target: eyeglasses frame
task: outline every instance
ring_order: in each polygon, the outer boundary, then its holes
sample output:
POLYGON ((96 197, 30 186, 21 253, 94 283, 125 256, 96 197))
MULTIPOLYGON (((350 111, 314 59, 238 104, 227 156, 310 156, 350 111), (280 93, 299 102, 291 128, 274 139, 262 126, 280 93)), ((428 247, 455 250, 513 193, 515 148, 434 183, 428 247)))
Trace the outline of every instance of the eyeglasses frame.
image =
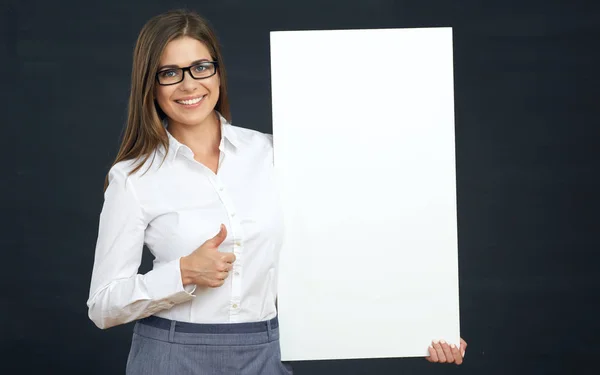
POLYGON ((187 67, 177 68, 168 68, 157 72, 155 77, 158 84, 162 86, 168 86, 178 84, 182 82, 185 78, 186 70, 192 79, 199 80, 206 79, 212 77, 217 73, 218 67, 218 61, 201 61, 201 62, 191 65, 187 67), (177 82, 165 84, 160 82, 159 78, 159 74, 172 69, 179 69, 182 71, 181 80, 177 82), (195 78, 191 72, 191 68, 200 65, 205 64, 210 62, 214 67, 214 72, 210 76, 195 78))

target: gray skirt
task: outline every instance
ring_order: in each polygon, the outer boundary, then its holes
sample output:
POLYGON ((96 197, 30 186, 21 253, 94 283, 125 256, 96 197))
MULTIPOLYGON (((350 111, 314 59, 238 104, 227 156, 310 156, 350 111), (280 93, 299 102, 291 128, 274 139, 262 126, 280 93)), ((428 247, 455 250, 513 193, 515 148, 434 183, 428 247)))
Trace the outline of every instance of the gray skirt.
POLYGON ((292 370, 290 366, 281 362, 278 321, 276 317, 269 321, 250 323, 216 324, 199 324, 178 322, 152 316, 140 320, 135 324, 131 347, 127 363, 126 374, 131 375, 203 375, 207 374, 240 375, 292 375, 292 370))

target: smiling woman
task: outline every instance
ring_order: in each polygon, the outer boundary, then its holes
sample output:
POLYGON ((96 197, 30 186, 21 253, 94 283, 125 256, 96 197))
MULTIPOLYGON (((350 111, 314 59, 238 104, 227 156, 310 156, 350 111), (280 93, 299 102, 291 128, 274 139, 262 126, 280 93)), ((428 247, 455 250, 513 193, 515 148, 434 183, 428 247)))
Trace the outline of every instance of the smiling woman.
POLYGON ((205 19, 192 12, 174 11, 154 17, 141 30, 134 53, 128 124, 117 158, 107 176, 104 205, 101 214, 88 305, 90 318, 99 327, 104 329, 136 320, 126 374, 290 374, 292 370, 281 362, 276 304, 278 255, 281 244, 282 222, 274 186, 272 136, 231 125, 224 64, 216 38, 205 19), (144 244, 155 257, 153 269, 144 275, 138 273, 144 244))

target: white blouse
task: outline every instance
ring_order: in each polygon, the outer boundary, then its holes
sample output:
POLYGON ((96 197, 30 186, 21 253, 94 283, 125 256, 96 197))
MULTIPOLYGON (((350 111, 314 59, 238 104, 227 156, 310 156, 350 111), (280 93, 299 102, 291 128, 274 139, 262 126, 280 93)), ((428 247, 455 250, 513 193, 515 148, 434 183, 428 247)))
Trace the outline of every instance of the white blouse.
POLYGON ((282 218, 275 185, 272 136, 255 131, 234 126, 221 117, 220 161, 216 174, 193 158, 193 152, 169 134, 169 150, 163 164, 164 148, 160 147, 140 170, 129 176, 133 161, 117 163, 109 172, 109 184, 101 214, 88 305, 90 318, 99 328, 107 328, 152 315, 179 321, 201 323, 227 323, 269 320, 276 315, 277 267, 282 238, 282 218), (182 287, 179 258, 189 254, 218 232, 221 222, 227 227, 227 236, 218 251, 235 253, 236 261, 223 286, 216 288, 190 286, 182 287), (152 271, 145 274, 138 274, 144 243, 155 257, 152 271))

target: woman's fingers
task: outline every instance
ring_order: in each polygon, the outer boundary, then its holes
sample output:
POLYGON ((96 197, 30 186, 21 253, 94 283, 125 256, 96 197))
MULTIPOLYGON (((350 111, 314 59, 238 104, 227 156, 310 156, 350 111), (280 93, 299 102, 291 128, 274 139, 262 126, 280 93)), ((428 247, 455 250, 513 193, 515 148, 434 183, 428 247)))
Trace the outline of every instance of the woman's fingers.
POLYGON ((447 361, 444 351, 439 341, 435 340, 434 342, 433 340, 433 348, 435 349, 438 360, 437 362, 442 363, 446 363, 447 361))
POLYGON ((461 355, 464 359, 464 357, 466 353, 467 344, 465 340, 461 338, 460 341, 461 341, 460 348, 461 355))
POLYGON ((457 365, 461 365, 463 361, 463 358, 460 352, 460 351, 456 345, 452 344, 450 347, 453 356, 454 362, 457 365))
POLYGON ((454 362, 454 358, 452 354, 452 352, 448 343, 447 343, 443 340, 441 340, 440 343, 446 359, 446 362, 450 363, 454 362))
POLYGON ((429 346, 429 356, 425 358, 430 362, 438 362, 439 360, 436 350, 432 347, 434 346, 429 346))
POLYGON ((434 340, 429 348, 429 356, 425 358, 430 362, 443 363, 454 363, 458 365, 462 365, 466 349, 467 343, 461 338, 460 346, 453 344, 449 344, 443 340, 434 340))

